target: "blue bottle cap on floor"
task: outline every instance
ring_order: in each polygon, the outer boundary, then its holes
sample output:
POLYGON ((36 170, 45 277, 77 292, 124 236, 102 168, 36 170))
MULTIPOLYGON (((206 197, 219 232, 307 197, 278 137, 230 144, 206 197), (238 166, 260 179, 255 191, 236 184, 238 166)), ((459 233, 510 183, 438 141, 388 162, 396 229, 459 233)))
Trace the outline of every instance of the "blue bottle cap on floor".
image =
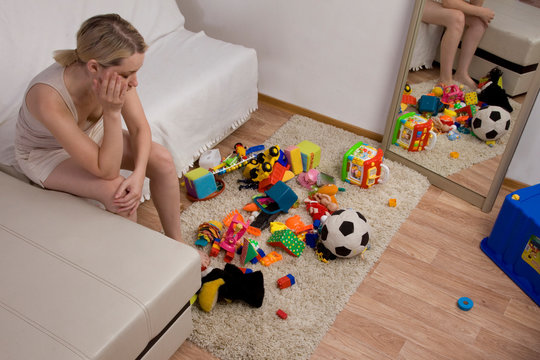
POLYGON ((470 298, 466 297, 461 297, 458 301, 458 306, 461 310, 465 311, 469 311, 473 306, 474 304, 472 300, 470 298))

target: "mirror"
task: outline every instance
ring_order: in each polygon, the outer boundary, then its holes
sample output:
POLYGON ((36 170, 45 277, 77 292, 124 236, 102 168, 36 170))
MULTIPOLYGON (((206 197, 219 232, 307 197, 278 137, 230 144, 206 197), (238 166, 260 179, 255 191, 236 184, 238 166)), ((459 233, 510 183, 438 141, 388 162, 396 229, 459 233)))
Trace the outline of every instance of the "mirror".
MULTIPOLYGON (((529 72, 529 85, 525 94, 517 88, 512 90, 522 93, 517 96, 508 98, 512 108, 510 126, 506 133, 489 145, 467 132, 466 125, 459 131, 453 132, 461 137, 451 141, 448 134, 428 124, 422 124, 426 120, 416 119, 413 114, 405 115, 411 112, 420 113, 418 104, 402 105, 405 86, 410 85, 410 94, 418 101, 422 95, 433 94, 439 75, 438 64, 431 70, 409 71, 417 40, 422 41, 418 46, 426 46, 425 24, 421 22, 425 2, 430 0, 416 0, 390 109, 382 145, 383 150, 386 158, 397 161, 427 176, 432 184, 477 206, 487 213, 492 207, 522 133, 538 92, 540 81, 540 71, 529 72), (411 145, 411 136, 416 148, 411 145), (421 138, 414 138, 417 133, 421 138)), ((440 126, 441 122, 426 114, 425 118, 435 122, 440 126)), ((441 29, 435 41, 435 47, 440 41, 441 29)))

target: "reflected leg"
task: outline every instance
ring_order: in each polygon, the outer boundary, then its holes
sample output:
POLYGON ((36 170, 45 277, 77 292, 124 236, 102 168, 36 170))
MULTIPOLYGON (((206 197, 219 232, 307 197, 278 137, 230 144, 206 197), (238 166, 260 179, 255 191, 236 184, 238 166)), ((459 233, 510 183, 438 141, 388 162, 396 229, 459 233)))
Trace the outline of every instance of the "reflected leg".
POLYGON ((447 85, 452 83, 452 70, 453 64, 457 50, 465 25, 465 15, 459 10, 444 8, 442 5, 431 0, 427 0, 425 4, 422 19, 425 23, 440 25, 446 27, 441 42, 440 65, 440 80, 443 84, 447 85))

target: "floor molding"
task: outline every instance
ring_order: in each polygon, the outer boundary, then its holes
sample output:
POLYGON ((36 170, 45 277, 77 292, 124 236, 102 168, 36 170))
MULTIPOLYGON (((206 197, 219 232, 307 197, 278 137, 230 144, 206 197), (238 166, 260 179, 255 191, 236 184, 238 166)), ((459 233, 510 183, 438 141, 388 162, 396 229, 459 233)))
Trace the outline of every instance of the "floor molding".
POLYGON ((503 186, 510 190, 512 192, 516 191, 523 188, 529 187, 530 185, 524 183, 513 179, 508 178, 504 178, 502 186, 503 186))
POLYGON ((259 93, 259 100, 300 115, 308 117, 320 122, 346 130, 358 135, 363 136, 376 141, 381 142, 383 138, 383 135, 349 124, 327 116, 293 104, 283 101, 261 93, 259 93))

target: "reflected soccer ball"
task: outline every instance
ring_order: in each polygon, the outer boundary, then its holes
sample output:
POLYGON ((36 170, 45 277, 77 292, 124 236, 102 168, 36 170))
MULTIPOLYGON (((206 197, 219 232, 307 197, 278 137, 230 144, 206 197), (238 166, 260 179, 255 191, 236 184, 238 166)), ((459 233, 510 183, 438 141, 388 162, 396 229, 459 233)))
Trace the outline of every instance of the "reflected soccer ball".
POLYGON ((474 134, 480 139, 486 141, 493 141, 498 139, 502 136, 509 130, 511 122, 511 117, 508 111, 498 106, 489 106, 478 111, 471 121, 471 127, 474 134))
POLYGON ((321 230, 320 238, 324 246, 331 252, 338 257, 347 258, 353 257, 362 253, 368 244, 370 237, 370 227, 365 218, 361 213, 351 209, 341 209, 336 211, 330 216, 326 220, 321 230))

